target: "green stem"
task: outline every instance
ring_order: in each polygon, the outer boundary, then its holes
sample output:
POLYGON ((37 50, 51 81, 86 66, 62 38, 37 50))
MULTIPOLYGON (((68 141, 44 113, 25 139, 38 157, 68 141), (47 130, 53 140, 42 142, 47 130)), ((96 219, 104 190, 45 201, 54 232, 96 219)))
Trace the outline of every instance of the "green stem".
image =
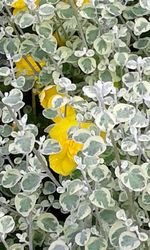
POLYGON ((110 130, 110 136, 112 144, 114 148, 116 160, 120 168, 121 164, 121 161, 118 148, 115 141, 113 134, 112 130, 111 132, 110 130))
POLYGON ((36 97, 35 90, 33 87, 32 92, 32 110, 35 123, 36 121, 36 97))
POLYGON ((29 220, 29 250, 33 250, 33 246, 32 237, 32 216, 30 213, 28 218, 29 220))
POLYGON ((80 34, 83 42, 86 49, 88 50, 88 46, 85 38, 83 29, 80 21, 78 15, 78 10, 73 0, 69 0, 69 2, 73 10, 74 14, 75 17, 77 22, 80 34))
POLYGON ((9 250, 10 249, 7 243, 4 238, 3 238, 1 234, 0 233, 0 237, 1 241, 7 250, 9 250))
MULTIPOLYGON (((56 11, 55 13, 56 17, 62 30, 64 34, 65 40, 69 39, 68 38, 68 36, 64 28, 60 18, 59 17, 56 11)), ((58 31, 57 30, 57 32, 58 32, 58 31)))

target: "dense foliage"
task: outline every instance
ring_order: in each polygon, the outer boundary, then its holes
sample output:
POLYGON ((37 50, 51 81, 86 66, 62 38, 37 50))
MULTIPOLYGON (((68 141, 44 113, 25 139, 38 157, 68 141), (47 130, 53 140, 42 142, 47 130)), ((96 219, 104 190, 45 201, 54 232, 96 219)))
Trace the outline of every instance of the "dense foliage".
POLYGON ((1 120, 0 133, 0 249, 15 250, 124 250, 150 250, 150 89, 150 0, 63 0, 0 0, 0 58, 0 116, 1 120))

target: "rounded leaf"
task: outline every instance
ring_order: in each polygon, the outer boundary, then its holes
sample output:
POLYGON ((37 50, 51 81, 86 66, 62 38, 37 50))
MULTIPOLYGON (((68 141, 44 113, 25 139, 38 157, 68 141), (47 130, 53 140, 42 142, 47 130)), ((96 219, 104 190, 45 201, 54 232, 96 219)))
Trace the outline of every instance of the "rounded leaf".
POLYGON ((119 238, 119 245, 122 250, 130 250, 137 249, 140 245, 140 241, 135 233, 131 232, 122 232, 119 238))
POLYGON ((89 131, 85 129, 78 129, 80 130, 76 130, 73 135, 73 140, 75 140, 77 142, 81 143, 85 143, 86 141, 91 135, 89 131))
POLYGON ((52 36, 48 38, 41 38, 39 41, 40 48, 45 52, 49 54, 54 54, 57 48, 57 41, 54 36, 52 36))
POLYGON ((91 236, 88 242, 85 246, 85 250, 106 250, 107 248, 107 242, 104 238, 100 237, 96 237, 92 236, 92 238, 91 236))
POLYGON ((30 216, 29 215, 31 211, 32 211, 34 207, 36 202, 36 198, 37 198, 35 194, 29 195, 28 193, 28 195, 24 193, 20 193, 16 195, 15 198, 15 202, 16 210, 24 217, 30 216))
POLYGON ((89 204, 85 203, 81 203, 78 208, 77 214, 77 218, 78 220, 82 220, 86 218, 87 216, 91 214, 91 206, 90 208, 89 204))
POLYGON ((43 16, 49 16, 53 15, 55 10, 54 6, 49 3, 44 4, 40 5, 39 10, 38 10, 40 15, 43 16))
POLYGON ((22 101, 23 97, 23 96, 22 92, 18 89, 13 89, 9 92, 8 96, 3 97, 2 100, 3 103, 10 106, 15 105, 19 102, 22 101))
POLYGON ((111 195, 108 189, 104 188, 100 188, 102 189, 94 190, 92 193, 89 198, 92 204, 93 204, 97 207, 102 208, 107 208, 112 206, 113 205, 114 205, 112 201, 111 195))
POLYGON ((40 185, 41 181, 41 179, 39 175, 35 173, 30 173, 32 172, 25 174, 21 182, 21 187, 23 191, 29 193, 27 192, 31 193, 35 192, 40 185))
POLYGON ((136 192, 141 191, 145 189, 147 183, 146 178, 142 172, 140 167, 133 167, 131 168, 130 168, 128 172, 124 173, 121 174, 121 180, 125 186, 129 188, 129 189, 134 191, 136 192))
POLYGON ((22 136, 17 136, 14 141, 15 147, 19 154, 20 153, 25 154, 29 154, 33 149, 35 142, 35 138, 34 134, 29 131, 26 131, 23 136, 21 135, 22 136))
POLYGON ((48 250, 69 250, 69 247, 63 242, 65 241, 63 241, 59 239, 51 243, 50 248, 49 246, 48 250))
POLYGON ((116 105, 115 105, 113 109, 113 111, 115 115, 118 122, 126 122, 132 119, 136 113, 136 110, 134 106, 128 104, 120 103, 116 105))
POLYGON ((22 14, 20 19, 18 23, 19 25, 22 29, 26 28, 30 26, 34 23, 34 16, 28 13, 23 13, 25 14, 22 14))
POLYGON ((59 200, 62 207, 64 211, 72 211, 76 210, 79 204, 79 197, 75 194, 70 195, 70 194, 66 192, 60 195, 60 200, 59 200))
POLYGON ((4 77, 9 76, 10 73, 10 69, 7 67, 1 67, 0 70, 0 76, 4 77))
POLYGON ((121 234, 122 233, 126 231, 126 227, 123 222, 119 221, 116 221, 112 226, 110 229, 109 234, 109 239, 112 246, 120 248, 119 247, 119 238, 121 234))
POLYGON ((81 69, 85 74, 89 74, 95 71, 96 67, 96 60, 94 58, 90 57, 82 57, 78 60, 78 64, 81 69))
POLYGON ((88 241, 90 237, 91 233, 90 229, 83 229, 82 231, 77 234, 76 233, 75 240, 76 244, 80 246, 85 246, 85 245, 88 241))
POLYGON ((110 172, 107 166, 105 165, 98 165, 94 166, 89 166, 87 169, 88 174, 92 180, 94 180, 96 182, 100 182, 106 178, 110 172))
POLYGON ((94 42, 94 48, 98 54, 103 55, 109 54, 111 50, 111 43, 106 42, 105 40, 99 37, 100 38, 97 38, 94 42))
POLYGON ((49 233, 56 232, 57 232, 57 231, 59 227, 59 223, 57 219, 53 214, 49 213, 45 213, 41 214, 38 218, 37 222, 37 226, 44 231, 49 233))
POLYGON ((8 169, 4 174, 2 178, 2 186, 6 188, 10 188, 14 186, 18 183, 22 176, 21 176, 20 172, 16 169, 8 169))
POLYGON ((5 216, 0 218, 0 233, 5 235, 6 234, 10 233, 14 228, 15 227, 15 223, 13 218, 12 217, 12 216, 7 215, 5 216))
POLYGON ((116 124, 116 120, 114 115, 111 113, 107 111, 108 112, 102 112, 96 116, 95 120, 96 124, 100 129, 102 131, 111 131, 116 124))
POLYGON ((42 154, 46 155, 55 154, 61 151, 61 147, 60 145, 56 140, 52 139, 48 139, 46 140, 45 140, 40 151, 42 154))
POLYGON ((83 150, 82 151, 84 155, 92 156, 96 156, 101 154, 106 150, 106 146, 103 140, 104 139, 102 139, 98 136, 94 136, 89 138, 88 138, 83 147, 83 150))
POLYGON ((81 190, 82 190, 83 186, 84 186, 82 181, 78 179, 74 179, 76 180, 72 180, 68 185, 67 190, 70 195, 74 194, 81 190))

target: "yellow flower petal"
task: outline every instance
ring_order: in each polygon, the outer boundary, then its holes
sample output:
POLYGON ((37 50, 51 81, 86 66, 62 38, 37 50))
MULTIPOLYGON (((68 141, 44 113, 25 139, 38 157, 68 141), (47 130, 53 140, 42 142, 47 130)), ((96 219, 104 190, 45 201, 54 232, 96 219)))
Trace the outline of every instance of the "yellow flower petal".
POLYGON ((77 126, 78 124, 78 122, 76 121, 74 116, 71 116, 63 118, 60 122, 56 123, 50 131, 49 133, 50 137, 57 140, 62 144, 68 139, 68 134, 67 134, 69 129, 73 126, 77 126))
POLYGON ((52 86, 48 86, 44 88, 41 92, 39 96, 41 105, 43 108, 49 108, 53 106, 51 104, 52 100, 56 94, 58 94, 57 90, 55 85, 50 85, 52 86))
POLYGON ((50 168, 57 173, 62 175, 65 176, 69 175, 75 168, 77 165, 75 161, 74 160, 74 156, 82 149, 83 145, 80 144, 71 140, 67 140, 65 141, 67 142, 63 143, 61 152, 49 156, 50 168))
POLYGON ((14 1, 11 5, 13 8, 21 9, 25 7, 26 7, 26 5, 24 1, 25 0, 18 0, 14 1))
MULTIPOLYGON (((61 152, 49 156, 50 168, 52 168, 55 172, 65 176, 70 174, 75 168, 77 165, 74 160, 74 156, 81 150, 82 150, 83 145, 72 140, 68 139, 68 131, 71 127, 79 125, 78 124, 78 123, 74 116, 70 116, 63 119, 58 123, 56 123, 49 133, 50 137, 57 140, 60 144, 62 148, 61 152)), ((81 122, 80 127, 85 128, 87 128, 93 124, 91 123, 82 123, 81 122)))
MULTIPOLYGON (((39 96, 41 105, 44 108, 52 108, 52 101, 55 96, 55 95, 60 94, 58 95, 65 96, 62 94, 58 93, 55 85, 51 85, 53 86, 48 86, 44 88, 41 92, 39 96)), ((61 114, 54 118, 52 120, 56 123, 60 122, 64 118, 65 114, 67 116, 75 116, 76 114, 76 113, 72 106, 71 105, 67 105, 66 109, 65 111, 65 106, 63 106, 60 108, 60 112, 61 114)))
POLYGON ((54 170, 53 171, 61 175, 66 176, 68 175, 75 169, 76 165, 75 161, 69 157, 68 158, 67 151, 67 146, 64 146, 61 152, 49 156, 50 168, 54 170))
MULTIPOLYGON (((17 72, 18 75, 22 74, 24 71, 26 75, 33 75, 34 73, 32 69, 23 57, 22 59, 21 57, 20 61, 16 62, 16 66, 17 72)), ((34 69, 38 72, 41 70, 35 61, 32 57, 33 56, 27 55, 29 56, 26 56, 28 60, 34 69)), ((41 61, 40 64, 41 67, 45 65, 45 62, 41 61)))
MULTIPOLYGON (((27 8, 27 7, 24 0, 18 0, 14 1, 11 5, 11 7, 13 7, 15 9, 21 10, 25 8, 27 8)), ((34 1, 37 7, 39 4, 39 0, 36 0, 34 1)))

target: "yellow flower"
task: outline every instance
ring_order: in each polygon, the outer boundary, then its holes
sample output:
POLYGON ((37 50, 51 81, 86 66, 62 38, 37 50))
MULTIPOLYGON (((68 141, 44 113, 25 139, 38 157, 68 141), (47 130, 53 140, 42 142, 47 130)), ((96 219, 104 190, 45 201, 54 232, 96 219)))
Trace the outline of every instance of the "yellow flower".
MULTIPOLYGON (((66 176, 70 174, 75 168, 77 165, 75 161, 74 160, 74 156, 81 150, 82 150, 83 145, 72 140, 68 138, 68 131, 71 127, 76 126, 78 126, 78 123, 74 116, 70 116, 63 119, 58 123, 56 123, 49 133, 50 137, 57 140, 60 144, 62 148, 62 150, 58 153, 50 155, 49 158, 50 168, 57 173, 61 175, 66 176)), ((92 123, 82 123, 81 126, 83 128, 89 127, 92 123)))
MULTIPOLYGON (((23 57, 17 62, 16 63, 17 74, 19 75, 23 73, 24 71, 26 75, 30 75, 29 76, 34 74, 34 73, 31 67, 30 66, 23 57)), ((33 56, 27 55, 29 56, 26 56, 28 60, 34 69, 38 72, 41 70, 37 63, 35 61, 32 57, 33 56)), ((45 65, 45 62, 41 61, 40 64, 41 67, 45 65)))
MULTIPOLYGON (((27 7, 24 0, 16 0, 10 5, 14 8, 13 13, 14 16, 15 14, 16 16, 17 12, 26 10, 27 8, 27 7)), ((36 7, 37 6, 39 5, 39 0, 35 0, 36 7)))
MULTIPOLYGON (((63 94, 58 93, 55 85, 50 85, 52 86, 48 86, 44 88, 41 92, 39 96, 41 105, 44 108, 52 108, 52 101, 55 96, 59 94, 59 95, 64 96, 63 94)), ((62 106, 60 110, 60 115, 59 115, 56 117, 52 119, 55 123, 58 122, 59 122, 64 118, 65 114, 65 106, 62 106)), ((67 117, 70 116, 74 115, 74 117, 76 113, 75 111, 71 105, 67 105, 66 114, 67 117)))

